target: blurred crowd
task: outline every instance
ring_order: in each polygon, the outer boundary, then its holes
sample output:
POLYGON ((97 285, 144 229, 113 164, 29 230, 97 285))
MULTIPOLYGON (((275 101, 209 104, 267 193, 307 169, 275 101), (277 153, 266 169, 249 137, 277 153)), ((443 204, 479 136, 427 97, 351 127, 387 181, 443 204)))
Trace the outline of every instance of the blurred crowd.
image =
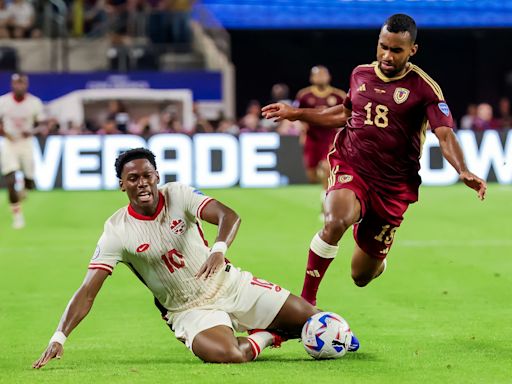
MULTIPOLYGON (((109 35, 113 44, 130 43, 132 39, 140 37, 148 38, 152 43, 165 43, 188 44, 191 38, 190 23, 190 15, 194 0, 63 0, 68 9, 68 27, 72 35, 89 37, 109 35)), ((40 37, 44 28, 44 21, 45 7, 49 5, 49 0, 0 0, 0 38, 31 38, 40 37)))
POLYGON ((489 103, 471 104, 468 105, 466 114, 460 119, 459 125, 459 129, 463 129, 477 131, 483 131, 491 129, 503 129, 512 128, 512 118, 510 102, 509 98, 503 97, 498 102, 496 113, 494 108, 489 103))

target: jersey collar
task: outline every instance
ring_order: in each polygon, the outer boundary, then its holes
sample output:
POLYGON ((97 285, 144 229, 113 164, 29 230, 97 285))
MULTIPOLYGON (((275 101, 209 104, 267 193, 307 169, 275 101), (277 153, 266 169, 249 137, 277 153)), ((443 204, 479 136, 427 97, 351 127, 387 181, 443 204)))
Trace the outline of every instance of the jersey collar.
POLYGON ((404 73, 398 76, 397 76, 390 78, 383 74, 379 67, 378 66, 378 62, 376 61, 374 62, 373 62, 375 74, 383 81, 387 83, 388 82, 399 80, 403 78, 413 69, 413 65, 411 63, 407 63, 407 67, 404 73))
POLYGON ((157 206, 156 212, 151 216, 148 216, 142 215, 136 212, 131 205, 130 203, 128 206, 128 211, 129 215, 135 218, 135 219, 147 221, 155 220, 158 216, 162 210, 165 204, 165 199, 162 193, 159 191, 158 195, 159 199, 157 206))

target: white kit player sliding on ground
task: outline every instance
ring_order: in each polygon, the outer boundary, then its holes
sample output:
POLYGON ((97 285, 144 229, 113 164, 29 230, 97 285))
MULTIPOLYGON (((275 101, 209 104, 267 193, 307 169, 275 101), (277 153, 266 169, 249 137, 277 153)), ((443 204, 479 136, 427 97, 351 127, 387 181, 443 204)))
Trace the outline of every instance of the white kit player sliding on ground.
POLYGON ((241 363, 256 359, 262 350, 269 346, 278 346, 284 338, 298 338, 306 319, 320 311, 303 299, 276 285, 254 277, 251 273, 239 270, 225 259, 225 253, 235 237, 240 224, 240 217, 230 208, 190 187, 179 183, 169 183, 158 189, 159 178, 153 153, 146 149, 136 148, 120 154, 115 164, 121 190, 127 194, 130 205, 120 209, 107 220, 84 281, 70 301, 48 346, 39 359, 33 364, 33 368, 42 368, 49 360, 62 356, 65 339, 88 313, 103 283, 119 262, 125 264, 150 289, 163 316, 175 334, 194 354, 205 362, 224 363, 241 363), (203 236, 200 219, 218 226, 216 241, 210 250, 203 236), (249 337, 236 337, 233 331, 250 331, 249 337))

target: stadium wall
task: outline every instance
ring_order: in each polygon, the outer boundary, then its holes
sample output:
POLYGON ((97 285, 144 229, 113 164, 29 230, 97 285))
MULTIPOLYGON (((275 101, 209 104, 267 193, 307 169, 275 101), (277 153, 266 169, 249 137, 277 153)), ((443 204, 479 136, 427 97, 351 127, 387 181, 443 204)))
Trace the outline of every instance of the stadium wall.
MULTIPOLYGON (((236 186, 248 188, 269 188, 292 184, 307 184, 302 163, 302 150, 297 137, 279 135, 275 133, 245 133, 238 137, 226 134, 215 133, 190 136, 182 134, 158 134, 147 139, 133 135, 120 135, 50 136, 45 139, 34 139, 34 146, 36 166, 36 187, 41 190, 61 188, 65 190, 94 190, 119 188, 114 169, 114 160, 120 152, 129 148, 144 146, 150 148, 156 155, 162 182, 177 180, 201 188, 224 188, 236 186)), ((464 150, 469 168, 478 175, 492 182, 512 185, 512 130, 502 132, 490 131, 479 133, 460 130, 457 134, 464 150)), ((441 155, 438 142, 434 135, 429 132, 423 150, 421 175, 424 185, 449 185, 458 182, 458 175, 441 155)))

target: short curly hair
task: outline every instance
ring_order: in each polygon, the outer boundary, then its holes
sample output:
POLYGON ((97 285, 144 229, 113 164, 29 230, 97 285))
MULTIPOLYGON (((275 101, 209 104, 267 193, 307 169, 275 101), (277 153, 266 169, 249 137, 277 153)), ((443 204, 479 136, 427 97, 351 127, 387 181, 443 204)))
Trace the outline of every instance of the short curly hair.
POLYGON ((389 32, 395 33, 399 33, 408 32, 411 37, 411 41, 414 43, 417 37, 417 27, 415 22, 413 18, 405 14, 394 14, 388 18, 384 24, 389 32))
POLYGON ((156 171, 157 167, 154 153, 149 150, 145 148, 140 147, 138 148, 134 148, 121 153, 116 159, 115 164, 116 175, 120 180, 121 178, 123 168, 126 163, 136 159, 147 159, 153 166, 156 171))

